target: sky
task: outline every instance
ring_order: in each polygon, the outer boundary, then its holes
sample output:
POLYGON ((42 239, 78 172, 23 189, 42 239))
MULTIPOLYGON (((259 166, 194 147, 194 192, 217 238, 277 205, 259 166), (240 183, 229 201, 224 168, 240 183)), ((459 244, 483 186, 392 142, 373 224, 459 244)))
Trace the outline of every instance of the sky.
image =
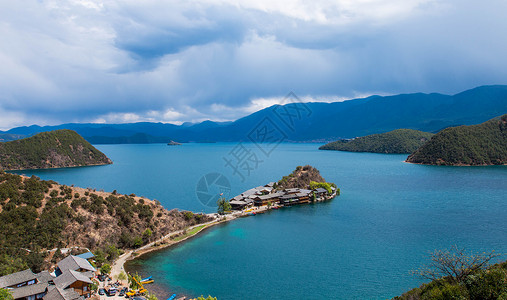
POLYGON ((480 85, 507 84, 507 17, 507 0, 472 1, 466 0, 243 0, 184 0, 180 1, 130 0, 121 1, 65 0, 60 1, 32 0, 0 0, 0 129, 33 124, 52 125, 70 122, 119 123, 144 121, 173 123, 234 120, 281 101, 291 91, 306 101, 333 102, 376 94, 385 95, 417 92, 454 94, 480 85))

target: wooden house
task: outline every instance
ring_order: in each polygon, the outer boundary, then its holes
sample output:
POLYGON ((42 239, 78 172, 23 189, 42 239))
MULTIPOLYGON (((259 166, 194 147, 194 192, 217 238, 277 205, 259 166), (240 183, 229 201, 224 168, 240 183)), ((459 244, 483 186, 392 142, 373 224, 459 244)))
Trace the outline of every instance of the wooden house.
POLYGON ((91 293, 91 288, 92 282, 89 277, 88 277, 83 273, 76 271, 70 270, 66 270, 59 276, 54 279, 54 282, 56 286, 64 290, 67 289, 73 289, 76 293, 85 298, 90 297, 91 293))

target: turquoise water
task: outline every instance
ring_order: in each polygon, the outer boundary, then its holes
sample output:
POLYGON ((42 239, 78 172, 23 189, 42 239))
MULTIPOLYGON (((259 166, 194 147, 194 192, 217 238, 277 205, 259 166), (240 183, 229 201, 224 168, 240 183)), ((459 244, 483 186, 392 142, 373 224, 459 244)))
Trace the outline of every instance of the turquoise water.
POLYGON ((318 168, 326 179, 341 187, 342 195, 327 203, 289 208, 242 219, 209 229, 198 237, 175 247, 146 255, 127 266, 129 270, 153 276, 157 284, 154 288, 162 299, 173 293, 188 295, 212 294, 221 299, 384 299, 392 297, 420 284, 422 280, 409 272, 427 261, 427 252, 456 244, 474 251, 490 251, 507 252, 507 167, 440 167, 415 165, 402 163, 406 156, 324 151, 317 151, 317 144, 281 144, 268 156, 264 155, 252 144, 245 145, 248 150, 258 152, 258 164, 244 182, 225 165, 224 157, 229 158, 236 144, 187 144, 173 148, 162 144, 146 145, 102 145, 97 147, 115 161, 113 165, 107 166, 25 172, 66 184, 141 195, 161 201, 164 206, 208 212, 214 209, 203 205, 196 196, 196 184, 203 175, 213 172, 223 173, 231 183, 231 195, 235 195, 246 189, 275 180, 289 173, 298 165, 310 164, 318 168))

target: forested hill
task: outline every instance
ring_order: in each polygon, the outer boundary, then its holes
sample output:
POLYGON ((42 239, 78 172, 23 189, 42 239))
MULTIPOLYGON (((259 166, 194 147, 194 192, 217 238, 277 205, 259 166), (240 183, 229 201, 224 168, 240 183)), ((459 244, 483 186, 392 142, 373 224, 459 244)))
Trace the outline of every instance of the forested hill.
POLYGON ((158 202, 133 195, 120 195, 115 190, 111 193, 62 185, 52 181, 44 181, 34 176, 29 178, 0 171, 0 276, 23 270, 30 267, 35 273, 47 268, 55 252, 47 250, 58 248, 86 247, 95 253, 97 263, 115 259, 122 250, 137 248, 174 231, 209 220, 209 216, 174 210, 167 211, 158 202))
POLYGON ((431 140, 408 157, 406 161, 412 163, 436 165, 457 165, 462 166, 485 165, 503 165, 507 164, 507 114, 497 118, 493 119, 481 124, 477 125, 448 128, 440 132, 431 138, 431 140))
POLYGON ((340 140, 323 145, 318 149, 323 150, 333 150, 357 152, 390 153, 412 153, 429 140, 434 135, 431 133, 408 129, 398 129, 386 133, 376 134, 360 137, 350 140, 340 140))
POLYGON ((111 164, 112 162, 107 156, 94 147, 82 137, 74 131, 70 130, 58 130, 50 132, 44 132, 28 138, 9 142, 0 143, 0 169, 7 170, 35 169, 50 168, 71 167, 93 165, 111 164))

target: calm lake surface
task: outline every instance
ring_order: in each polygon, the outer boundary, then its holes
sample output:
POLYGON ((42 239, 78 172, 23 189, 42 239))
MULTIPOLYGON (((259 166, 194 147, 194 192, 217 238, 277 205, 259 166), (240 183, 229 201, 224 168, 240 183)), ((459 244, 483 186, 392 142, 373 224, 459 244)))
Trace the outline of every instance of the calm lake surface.
POLYGON ((488 251, 507 252, 507 167, 441 167, 404 164, 405 155, 390 155, 325 151, 317 151, 319 144, 282 144, 267 155, 253 144, 218 143, 214 144, 186 144, 179 146, 168 146, 164 144, 138 145, 102 145, 96 146, 114 161, 113 165, 106 166, 19 172, 66 184, 139 195, 158 200, 167 208, 178 208, 201 212, 213 212, 215 208, 204 206, 195 193, 200 177, 210 173, 220 173, 230 181, 230 191, 211 186, 209 193, 223 192, 231 197, 247 189, 274 181, 291 172, 296 166, 309 164, 319 169, 326 180, 338 184, 342 195, 327 203, 288 208, 238 220, 211 229, 183 244, 144 256, 128 265, 129 271, 137 271, 143 276, 152 275, 157 285, 151 286, 163 300, 173 293, 194 296, 211 294, 221 299, 389 299, 424 282, 409 273, 428 261, 427 252, 457 244, 473 251, 488 251), (235 175, 225 159, 233 161, 241 153, 248 153, 250 174, 235 175))

